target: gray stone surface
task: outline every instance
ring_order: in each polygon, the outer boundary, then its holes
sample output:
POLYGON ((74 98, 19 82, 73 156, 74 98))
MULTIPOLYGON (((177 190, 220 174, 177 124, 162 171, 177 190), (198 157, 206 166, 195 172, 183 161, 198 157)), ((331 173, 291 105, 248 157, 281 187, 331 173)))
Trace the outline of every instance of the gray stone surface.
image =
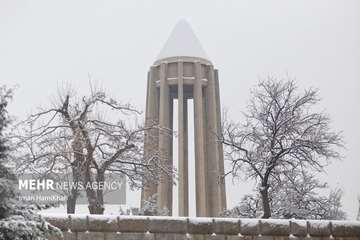
MULTIPOLYGON (((170 131, 173 127, 173 99, 178 99, 178 133, 179 185, 179 201, 178 210, 180 216, 189 216, 189 184, 194 184, 196 188, 196 216, 218 216, 220 212, 226 208, 225 183, 221 177, 224 173, 223 150, 217 139, 217 135, 220 131, 221 124, 219 86, 216 71, 210 61, 196 57, 186 57, 172 57, 156 61, 150 69, 147 92, 146 117, 146 125, 150 126, 157 122, 161 128, 158 134, 158 138, 150 137, 145 138, 145 154, 151 153, 150 149, 157 148, 164 163, 172 165, 172 135, 170 131), (188 110, 187 103, 188 99, 193 99, 194 105, 195 182, 189 183, 188 170, 188 134, 187 130, 188 120, 188 110)), ((168 208, 172 215, 172 180, 164 175, 162 180, 157 186, 147 186, 142 192, 142 201, 147 200, 153 193, 158 193, 158 208, 168 208)))
MULTIPOLYGON (((218 216, 226 207, 225 183, 222 177, 224 173, 223 150, 221 145, 217 141, 217 135, 220 131, 221 125, 221 112, 219 88, 217 71, 207 57, 191 28, 186 22, 180 22, 175 28, 157 59, 149 71, 148 76, 146 103, 146 125, 150 126, 157 122, 162 130, 153 134, 159 138, 151 138, 148 133, 145 139, 145 157, 150 156, 152 148, 158 150, 163 162, 172 165, 172 136, 171 131, 173 127, 173 99, 178 99, 178 142, 179 182, 178 187, 179 193, 178 210, 180 216, 189 216, 188 145, 188 137, 187 126, 188 122, 187 99, 193 99, 194 105, 195 180, 196 190, 196 216, 218 216)), ((153 183, 143 189, 141 196, 142 203, 154 194, 158 193, 157 206, 161 209, 165 208, 169 210, 169 215, 172 215, 172 179, 163 174, 163 180, 157 184, 153 183)))
POLYGON ((71 222, 66 214, 62 216, 43 216, 46 220, 63 231, 66 240, 81 239, 135 239, 186 239, 187 235, 192 239, 241 239, 245 240, 249 239, 270 240, 295 239, 318 240, 342 239, 347 240, 360 239, 360 222, 342 221, 319 221, 259 219, 206 218, 143 217, 125 216, 101 216, 97 215, 81 216, 71 215, 71 222), (237 236, 240 231, 241 237, 237 236), (121 235, 116 233, 121 231, 121 235))

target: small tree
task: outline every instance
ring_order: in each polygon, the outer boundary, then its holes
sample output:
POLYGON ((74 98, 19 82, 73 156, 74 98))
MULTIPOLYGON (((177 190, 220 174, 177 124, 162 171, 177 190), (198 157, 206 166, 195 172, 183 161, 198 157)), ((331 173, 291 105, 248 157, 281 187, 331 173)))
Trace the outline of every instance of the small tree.
MULTIPOLYGON (((281 180, 277 179, 275 184, 271 184, 272 187, 269 190, 270 205, 272 210, 272 217, 290 219, 288 218, 305 219, 316 219, 341 220, 346 218, 345 212, 341 210, 341 205, 342 191, 339 189, 330 190, 328 196, 325 196, 318 193, 329 189, 326 184, 322 184, 311 174, 304 172, 296 172, 281 180)), ((224 216, 237 217, 243 217, 254 218, 260 216, 263 212, 260 194, 250 194, 245 196, 244 196, 238 206, 224 212, 224 216)))
POLYGON ((259 192, 261 196, 264 213, 262 217, 268 219, 271 215, 271 210, 269 194, 269 189, 274 179, 294 169, 301 169, 311 168, 321 172, 332 158, 340 158, 339 153, 333 148, 342 146, 341 134, 331 131, 329 125, 330 119, 325 113, 313 111, 313 107, 319 102, 317 90, 309 89, 300 94, 294 81, 282 81, 269 77, 268 79, 259 83, 257 88, 252 91, 252 97, 245 115, 245 124, 238 124, 231 122, 225 122, 223 126, 223 132, 220 138, 221 142, 225 145, 227 158, 232 161, 232 169, 229 173, 238 176, 243 172, 247 178, 255 179, 259 184, 259 192))
POLYGON ((151 196, 150 196, 148 200, 144 200, 143 206, 138 213, 138 215, 153 216, 168 216, 169 214, 169 213, 168 209, 162 209, 158 208, 157 203, 158 194, 156 193, 151 196))
POLYGON ((315 176, 303 170, 296 170, 296 169, 284 175, 282 179, 276 179, 276 184, 272 184, 272 188, 270 190, 270 205, 273 210, 272 215, 278 218, 316 219, 327 219, 336 220, 345 219, 346 217, 345 213, 341 210, 341 199, 343 194, 341 189, 333 189, 329 190, 329 194, 325 196, 320 193, 328 190, 328 185, 320 182, 315 176))
POLYGON ((248 194, 243 197, 242 198, 239 204, 231 209, 225 210, 222 214, 221 212, 221 216, 226 217, 230 217, 251 218, 256 218, 261 211, 261 205, 260 207, 261 201, 257 195, 248 194))

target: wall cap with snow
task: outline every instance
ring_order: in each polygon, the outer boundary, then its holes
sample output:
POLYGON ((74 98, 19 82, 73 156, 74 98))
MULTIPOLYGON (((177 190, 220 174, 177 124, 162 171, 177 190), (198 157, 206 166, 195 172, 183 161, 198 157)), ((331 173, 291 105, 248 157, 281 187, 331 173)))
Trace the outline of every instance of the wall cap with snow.
POLYGON ((212 235, 216 234, 223 235, 252 236, 278 236, 311 237, 324 237, 328 238, 345 237, 360 237, 360 221, 338 221, 316 220, 303 220, 291 219, 287 220, 281 219, 250 219, 228 218, 183 217, 139 216, 118 215, 95 215, 73 214, 43 214, 44 219, 53 225, 65 232, 102 232, 106 233, 110 232, 139 233, 155 233, 193 234, 212 235))

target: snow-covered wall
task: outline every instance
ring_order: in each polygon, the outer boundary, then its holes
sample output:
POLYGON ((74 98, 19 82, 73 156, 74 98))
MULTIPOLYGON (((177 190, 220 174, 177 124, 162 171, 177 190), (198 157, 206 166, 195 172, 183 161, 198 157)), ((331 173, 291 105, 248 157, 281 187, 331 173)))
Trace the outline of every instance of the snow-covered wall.
POLYGON ((189 238, 193 239, 197 236, 205 236, 205 239, 225 239, 229 239, 250 238, 254 236, 259 237, 291 238, 306 238, 311 239, 315 238, 328 239, 340 238, 345 239, 360 239, 360 221, 327 221, 305 220, 249 219, 225 218, 196 218, 174 217, 119 216, 111 215, 53 215, 43 215, 47 221, 61 229, 64 233, 66 240, 71 239, 86 239, 93 240, 97 239, 101 240, 122 239, 184 239, 189 238))

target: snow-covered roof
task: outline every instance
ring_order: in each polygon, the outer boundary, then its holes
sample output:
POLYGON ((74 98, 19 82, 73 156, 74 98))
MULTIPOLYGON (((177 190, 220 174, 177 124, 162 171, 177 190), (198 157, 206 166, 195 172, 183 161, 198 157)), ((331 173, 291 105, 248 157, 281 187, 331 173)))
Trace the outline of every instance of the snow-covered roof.
POLYGON ((197 57, 209 60, 208 57, 201 45, 199 41, 188 22, 184 20, 180 20, 176 25, 170 35, 164 46, 155 60, 165 59, 164 58, 180 56, 193 57, 197 57))

